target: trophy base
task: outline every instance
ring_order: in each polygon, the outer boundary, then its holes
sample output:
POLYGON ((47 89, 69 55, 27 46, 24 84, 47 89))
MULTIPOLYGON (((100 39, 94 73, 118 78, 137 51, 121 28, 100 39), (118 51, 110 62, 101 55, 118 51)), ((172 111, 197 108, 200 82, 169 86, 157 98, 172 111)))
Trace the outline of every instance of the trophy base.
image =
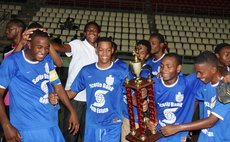
POLYGON ((146 131, 144 135, 145 138, 143 140, 143 137, 141 137, 139 129, 137 129, 136 132, 135 136, 134 134, 133 136, 130 132, 126 137, 126 139, 131 142, 154 142, 163 136, 162 135, 162 134, 158 132, 155 133, 157 134, 152 134, 152 133, 148 128, 146 131))

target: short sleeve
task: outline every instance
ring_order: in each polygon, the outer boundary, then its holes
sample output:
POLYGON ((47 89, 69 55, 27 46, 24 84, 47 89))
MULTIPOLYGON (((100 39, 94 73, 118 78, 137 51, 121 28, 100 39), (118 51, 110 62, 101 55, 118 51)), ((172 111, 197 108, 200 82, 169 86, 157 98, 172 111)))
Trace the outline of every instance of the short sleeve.
POLYGON ((205 86, 204 86, 200 88, 199 89, 195 94, 195 99, 200 101, 204 101, 204 95, 203 91, 205 86))
POLYGON ((0 84, 1 88, 5 89, 6 88, 7 88, 10 83, 11 79, 16 75, 18 68, 18 67, 16 63, 13 58, 9 57, 5 59, 4 59, 1 65, 0 66, 0 84))
POLYGON ((220 103, 217 99, 216 102, 215 106, 212 111, 211 113, 217 117, 222 120, 224 120, 225 116, 230 113, 230 103, 226 104, 224 104, 220 103))

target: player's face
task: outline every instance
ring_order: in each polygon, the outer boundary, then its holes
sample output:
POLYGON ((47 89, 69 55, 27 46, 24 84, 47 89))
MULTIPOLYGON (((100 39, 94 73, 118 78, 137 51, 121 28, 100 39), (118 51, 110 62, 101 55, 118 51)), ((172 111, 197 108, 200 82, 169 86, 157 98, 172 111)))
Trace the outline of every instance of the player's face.
POLYGON ((181 70, 181 65, 177 65, 176 59, 172 57, 167 57, 163 58, 160 68, 160 74, 166 85, 170 85, 176 82, 178 75, 178 74, 181 70))
POLYGON ((48 53, 49 51, 50 44, 49 39, 45 37, 41 37, 37 36, 36 38, 35 36, 33 40, 32 38, 32 40, 29 44, 30 50, 29 48, 30 52, 29 59, 32 61, 42 61, 48 53))
POLYGON ((17 37, 18 31, 18 27, 13 23, 8 23, 6 26, 6 30, 5 31, 7 39, 12 40, 13 40, 17 37))
POLYGON ((105 68, 110 66, 111 64, 111 59, 113 52, 113 50, 111 42, 101 41, 103 42, 99 42, 98 45, 97 49, 98 57, 98 65, 103 68, 103 67, 105 68))
POLYGON ((220 63, 221 64, 225 66, 230 66, 230 47, 225 47, 227 48, 223 48, 217 56, 220 63))
POLYGON ((140 47, 139 52, 139 57, 138 57, 141 61, 145 61, 148 57, 149 53, 148 55, 147 47, 143 45, 138 46, 140 47))
POLYGON ((153 37, 150 37, 149 41, 151 45, 151 53, 154 54, 155 54, 161 51, 163 47, 162 48, 163 44, 164 43, 160 43, 160 40, 155 36, 151 36, 153 37))
POLYGON ((99 35, 99 30, 96 25, 92 24, 91 24, 87 26, 86 32, 84 32, 84 34, 86 38, 86 39, 90 44, 94 46, 94 44, 95 44, 97 39, 99 35))
POLYGON ((207 84, 207 83, 211 81, 213 76, 216 71, 216 68, 209 64, 204 63, 202 64, 195 64, 195 69, 197 78, 198 78, 203 82, 207 84))

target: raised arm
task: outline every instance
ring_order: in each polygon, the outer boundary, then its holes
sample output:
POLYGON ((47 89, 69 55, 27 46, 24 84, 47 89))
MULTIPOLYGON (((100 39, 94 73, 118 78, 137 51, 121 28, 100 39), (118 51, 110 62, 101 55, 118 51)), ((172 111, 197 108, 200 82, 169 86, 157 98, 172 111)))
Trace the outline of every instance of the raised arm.
POLYGON ((184 131, 197 130, 202 129, 209 128, 216 124, 216 123, 219 119, 219 118, 212 114, 209 114, 211 115, 207 118, 200 120, 195 121, 190 123, 175 125, 168 125, 164 127, 161 128, 161 131, 164 136, 167 136, 172 135, 179 132, 184 131))
POLYGON ((64 53, 67 52, 71 52, 71 46, 68 44, 63 44, 61 45, 52 41, 51 42, 51 47, 54 49, 58 52, 64 53))
POLYGON ((5 89, 0 88, 0 117, 1 115, 0 120, 1 124, 3 129, 6 140, 7 141, 21 141, 21 137, 18 131, 10 122, 6 114, 5 108, 4 105, 3 97, 5 90, 5 89))

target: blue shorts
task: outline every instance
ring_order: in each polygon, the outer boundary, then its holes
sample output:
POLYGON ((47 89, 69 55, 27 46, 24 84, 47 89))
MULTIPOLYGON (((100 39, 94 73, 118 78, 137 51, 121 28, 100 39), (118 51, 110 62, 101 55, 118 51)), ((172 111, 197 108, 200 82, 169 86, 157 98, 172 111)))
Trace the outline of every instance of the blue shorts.
POLYGON ((90 126, 85 128, 85 132, 84 139, 85 142, 118 142, 120 141, 121 133, 121 124, 117 124, 119 125, 113 125, 106 127, 90 127, 90 126))
POLYGON ((22 141, 20 142, 65 142, 64 138, 58 126, 53 126, 55 127, 45 128, 37 129, 22 131, 20 131, 20 134, 22 138, 22 141))

